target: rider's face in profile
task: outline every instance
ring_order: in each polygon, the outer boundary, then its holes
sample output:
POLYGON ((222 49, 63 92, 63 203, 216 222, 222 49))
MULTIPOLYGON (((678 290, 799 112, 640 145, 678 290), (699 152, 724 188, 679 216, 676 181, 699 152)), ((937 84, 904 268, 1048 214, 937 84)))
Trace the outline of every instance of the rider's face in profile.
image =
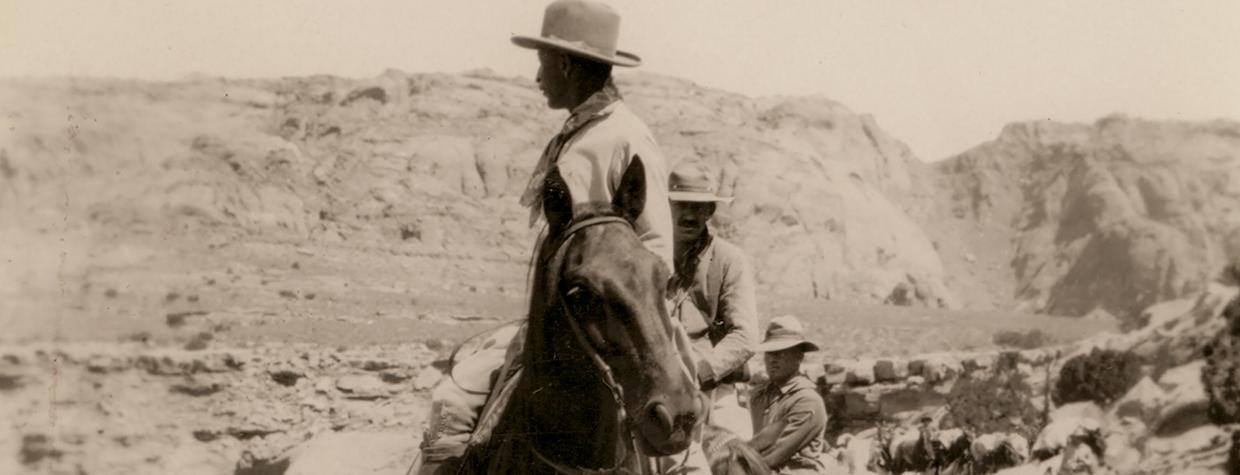
POLYGON ((548 107, 552 109, 564 109, 572 106, 569 92, 570 84, 568 73, 568 57, 563 53, 558 51, 546 49, 538 49, 538 55, 540 66, 536 75, 536 80, 540 89, 547 100, 548 107))
POLYGON ((690 241, 699 237, 706 231, 708 221, 713 215, 716 209, 715 202, 692 202, 672 201, 671 206, 675 237, 676 241, 690 241))
POLYGON ((774 352, 767 352, 763 354, 763 359, 768 376, 772 382, 782 382, 788 380, 798 372, 804 356, 804 351, 800 346, 794 347, 774 352))

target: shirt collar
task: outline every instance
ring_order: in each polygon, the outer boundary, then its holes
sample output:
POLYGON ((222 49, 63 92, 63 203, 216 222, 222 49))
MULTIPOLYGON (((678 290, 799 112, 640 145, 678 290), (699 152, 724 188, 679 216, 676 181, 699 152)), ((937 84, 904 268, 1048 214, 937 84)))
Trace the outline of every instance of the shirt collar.
POLYGON ((560 134, 568 135, 595 118, 609 114, 612 110, 611 105, 623 99, 613 80, 609 78, 601 89, 595 92, 582 103, 572 110, 560 134))
POLYGON ((776 395, 785 395, 801 389, 814 389, 813 384, 804 374, 797 374, 781 385, 776 385, 768 383, 766 390, 776 395))

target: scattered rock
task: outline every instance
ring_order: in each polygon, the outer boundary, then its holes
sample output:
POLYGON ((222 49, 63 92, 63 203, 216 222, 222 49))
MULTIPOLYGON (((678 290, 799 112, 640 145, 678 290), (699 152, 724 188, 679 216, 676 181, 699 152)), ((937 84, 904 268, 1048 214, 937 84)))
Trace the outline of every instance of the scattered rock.
POLYGON ((281 368, 279 369, 268 370, 268 374, 276 383, 286 387, 295 386, 300 379, 305 377, 305 373, 301 371, 289 368, 281 368))
POLYGON ((183 326, 186 322, 186 319, 190 317, 197 316, 206 315, 208 311, 185 311, 183 312, 174 312, 166 314, 166 322, 169 327, 176 328, 183 326))
POLYGON ((287 457, 283 457, 273 460, 256 458, 250 451, 244 451, 236 465, 233 475, 285 475, 288 471, 290 461, 287 457))
POLYGON ((366 374, 361 375, 347 375, 341 377, 336 380, 336 388, 343 392, 347 393, 351 399, 376 399, 389 397, 391 393, 391 388, 380 378, 374 375, 366 374))
POLYGON ((289 299, 294 299, 298 298, 296 293, 292 291, 288 290, 280 290, 277 294, 281 297, 289 299))
POLYGON ((86 364, 87 370, 93 373, 104 374, 118 371, 126 369, 130 366, 130 362, 126 361, 125 359, 113 356, 96 355, 89 358, 86 364))
POLYGON ((1046 457, 1057 454, 1067 447, 1071 438, 1084 432, 1100 431, 1105 417, 1101 409, 1095 404, 1091 402, 1079 402, 1065 405, 1057 408, 1048 415, 1049 422, 1042 430, 1032 447, 1034 453, 1046 457))
POLYGON ((141 343, 148 343, 151 341, 152 337, 150 333, 145 331, 140 331, 124 336, 123 340, 136 342, 141 343))
POLYGON ((398 384, 410 380, 412 376, 409 371, 403 370, 391 370, 380 373, 380 378, 385 382, 391 384, 398 384))
POLYGON ((376 475, 403 475, 416 455, 417 448, 414 440, 405 432, 394 431, 390 432, 327 432, 320 434, 292 451, 286 475, 334 475, 339 474, 376 475))
POLYGON ((1148 377, 1144 377, 1130 389, 1128 393, 1119 400, 1115 402, 1111 410, 1116 417, 1134 417, 1147 424, 1152 423, 1167 402, 1167 393, 1148 377))
POLYGON ((16 390, 25 385, 22 383, 23 377, 19 375, 6 374, 0 373, 0 392, 16 390))
POLYGON ((429 390, 439 383, 444 374, 432 368, 425 368, 418 374, 413 383, 413 388, 420 391, 429 390))
POLYGON ((225 385, 218 383, 207 383, 190 381, 186 383, 173 385, 170 389, 171 392, 196 397, 208 396, 217 393, 223 389, 225 385))
POLYGON ((314 386, 316 393, 325 394, 329 394, 333 393, 336 387, 336 383, 332 379, 328 377, 321 377, 316 381, 314 386))
POLYGON ((49 436, 42 434, 27 434, 22 437, 22 443, 19 455, 21 462, 26 465, 33 465, 45 459, 54 459, 59 460, 65 453, 56 447, 49 436))
POLYGON ((367 371, 381 371, 399 368, 398 364, 391 361, 369 359, 371 360, 359 360, 351 361, 350 366, 367 371))
POLYGON ((202 442, 210 442, 218 439, 221 434, 217 431, 199 429, 197 430, 193 430, 191 434, 195 440, 202 442))
POLYGON ((209 342, 212 338, 210 333, 200 333, 192 338, 185 344, 185 349, 189 351, 199 351, 207 348, 209 342))

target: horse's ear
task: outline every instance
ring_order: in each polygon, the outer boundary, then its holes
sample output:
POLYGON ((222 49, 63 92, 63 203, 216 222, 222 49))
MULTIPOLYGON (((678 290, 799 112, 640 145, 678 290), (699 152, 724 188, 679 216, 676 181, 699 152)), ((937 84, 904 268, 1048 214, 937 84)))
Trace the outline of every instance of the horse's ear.
POLYGON ((639 156, 634 156, 621 178, 619 185, 613 198, 613 204, 628 221, 633 222, 640 216, 645 207, 646 193, 646 184, 644 166, 639 156))

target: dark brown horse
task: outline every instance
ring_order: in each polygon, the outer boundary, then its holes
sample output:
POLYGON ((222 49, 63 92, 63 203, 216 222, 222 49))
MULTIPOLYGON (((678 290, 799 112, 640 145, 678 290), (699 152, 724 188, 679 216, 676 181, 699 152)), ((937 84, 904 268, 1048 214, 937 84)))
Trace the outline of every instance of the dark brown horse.
POLYGON ((656 255, 644 248, 631 224, 644 208, 645 193, 644 170, 640 159, 635 159, 622 176, 614 202, 574 207, 559 172, 550 173, 543 201, 550 229, 537 257, 529 317, 522 356, 523 370, 511 401, 487 444, 471 448, 463 458, 462 473, 642 473, 648 457, 684 452, 705 406, 701 395, 678 356, 664 299, 669 271, 656 255))

